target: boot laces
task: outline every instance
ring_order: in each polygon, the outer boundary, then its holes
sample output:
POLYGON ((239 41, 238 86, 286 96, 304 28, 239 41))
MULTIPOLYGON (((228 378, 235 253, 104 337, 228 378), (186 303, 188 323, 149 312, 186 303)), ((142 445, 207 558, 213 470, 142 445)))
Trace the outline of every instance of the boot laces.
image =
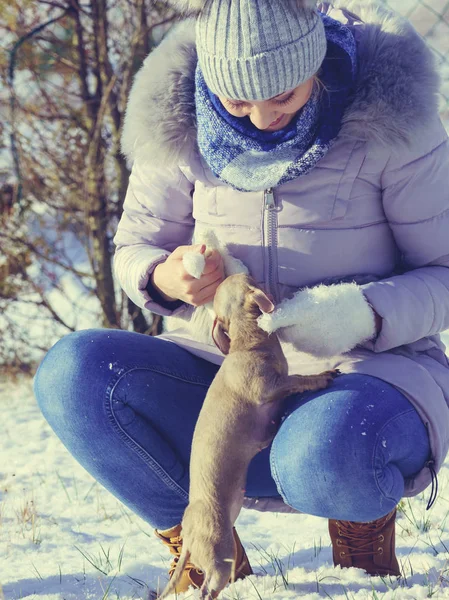
MULTIPOLYGON (((372 546, 376 539, 381 543, 385 540, 384 535, 380 533, 389 519, 391 518, 391 513, 376 521, 366 523, 357 523, 346 521, 336 521, 339 536, 345 540, 349 552, 342 552, 341 554, 351 557, 366 555, 379 555, 383 553, 383 549, 380 545, 374 552, 372 546)), ((342 539, 337 539, 337 545, 341 545, 342 539)))
MULTIPOLYGON (((182 536, 174 536, 168 540, 164 538, 164 543, 169 547, 170 553, 174 555, 174 558, 170 566, 169 573, 171 579, 172 574, 176 568, 181 554, 182 548, 182 536)), ((196 571, 199 575, 203 575, 203 571, 195 567, 189 560, 186 564, 185 569, 192 569, 196 571)))

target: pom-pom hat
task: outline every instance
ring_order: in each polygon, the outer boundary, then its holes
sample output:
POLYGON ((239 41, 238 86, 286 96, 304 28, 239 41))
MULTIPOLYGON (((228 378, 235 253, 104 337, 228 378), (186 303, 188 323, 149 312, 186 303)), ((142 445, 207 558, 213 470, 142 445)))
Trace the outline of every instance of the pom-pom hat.
POLYGON ((177 9, 187 14, 196 14, 196 42, 199 65, 209 89, 217 95, 238 100, 266 100, 296 87, 317 73, 324 59, 327 46, 324 27, 313 0, 172 0, 171 4, 177 9))

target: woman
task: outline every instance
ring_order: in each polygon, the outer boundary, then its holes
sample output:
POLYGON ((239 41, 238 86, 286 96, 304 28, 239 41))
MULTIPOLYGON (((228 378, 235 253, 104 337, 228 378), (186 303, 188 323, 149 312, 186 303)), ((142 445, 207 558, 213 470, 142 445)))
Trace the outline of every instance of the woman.
MULTIPOLYGON (((265 510, 303 512, 328 518, 335 565, 361 567, 371 574, 400 575, 394 543, 396 505, 403 496, 414 496, 432 483, 431 505, 435 498, 436 474, 447 453, 449 441, 449 365, 438 333, 449 327, 449 197, 447 182, 449 144, 437 112, 438 79, 429 49, 408 23, 382 8, 347 3, 347 9, 292 0, 201 0, 176 3, 180 9, 200 13, 176 27, 149 57, 137 76, 130 96, 123 136, 123 150, 133 165, 124 211, 116 236, 115 270, 124 291, 138 305, 178 320, 158 339, 123 331, 97 330, 72 334, 57 343, 44 360, 36 377, 36 394, 43 413, 69 450, 103 485, 157 529, 155 533, 174 555, 173 572, 182 544, 179 524, 187 504, 190 443, 203 399, 223 357, 189 320, 194 310, 211 300, 225 273, 220 251, 211 251, 200 280, 187 275, 182 258, 210 228, 231 255, 241 261, 282 307, 291 295, 300 308, 287 323, 281 310, 263 325, 295 343, 285 346, 291 372, 306 374, 337 366, 343 374, 325 391, 290 397, 285 404, 285 418, 272 445, 251 462, 246 489, 246 507, 265 510)), ((243 577, 253 572, 236 533, 236 576, 243 577)), ((202 583, 202 573, 188 564, 179 592, 202 583)))

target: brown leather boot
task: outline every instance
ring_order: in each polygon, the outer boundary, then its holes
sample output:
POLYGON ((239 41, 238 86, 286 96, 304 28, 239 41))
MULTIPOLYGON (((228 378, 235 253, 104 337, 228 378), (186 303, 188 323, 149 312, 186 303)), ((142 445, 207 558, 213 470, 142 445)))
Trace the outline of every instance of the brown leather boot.
POLYGON ((401 576, 398 562, 395 553, 395 528, 396 508, 387 515, 375 521, 364 523, 334 520, 329 519, 329 532, 331 537, 333 549, 333 561, 335 566, 339 565, 343 568, 354 567, 364 569, 369 575, 382 575, 401 576))
MULTIPOLYGON (((182 548, 181 523, 169 530, 165 531, 163 536, 156 528, 154 531, 156 536, 161 539, 163 543, 169 547, 170 552, 175 557, 172 562, 169 571, 169 578, 171 579, 178 562, 182 548)), ((189 587, 200 588, 204 580, 204 572, 196 568, 192 563, 188 562, 184 570, 181 578, 176 588, 176 593, 185 592, 189 587)), ((249 575, 253 574, 248 558, 234 527, 233 529, 236 563, 235 579, 242 579, 249 575)))

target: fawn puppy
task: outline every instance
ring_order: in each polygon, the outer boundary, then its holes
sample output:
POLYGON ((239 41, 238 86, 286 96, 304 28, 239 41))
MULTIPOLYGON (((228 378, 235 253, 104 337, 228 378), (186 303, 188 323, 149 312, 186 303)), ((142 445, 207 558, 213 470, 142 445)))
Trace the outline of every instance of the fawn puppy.
POLYGON ((190 478, 189 501, 182 520, 182 552, 173 577, 160 597, 162 599, 174 592, 176 584, 188 560, 204 572, 205 578, 201 590, 201 598, 215 599, 230 580, 234 580, 234 545, 232 529, 242 507, 248 466, 253 457, 272 442, 278 427, 282 402, 287 395, 325 388, 339 372, 331 371, 311 376, 288 375, 288 366, 276 334, 268 334, 258 327, 257 320, 261 313, 274 311, 274 304, 247 274, 238 274, 227 277, 218 287, 214 300, 215 321, 213 328, 213 340, 226 356, 208 391, 194 431, 190 463, 190 478))

